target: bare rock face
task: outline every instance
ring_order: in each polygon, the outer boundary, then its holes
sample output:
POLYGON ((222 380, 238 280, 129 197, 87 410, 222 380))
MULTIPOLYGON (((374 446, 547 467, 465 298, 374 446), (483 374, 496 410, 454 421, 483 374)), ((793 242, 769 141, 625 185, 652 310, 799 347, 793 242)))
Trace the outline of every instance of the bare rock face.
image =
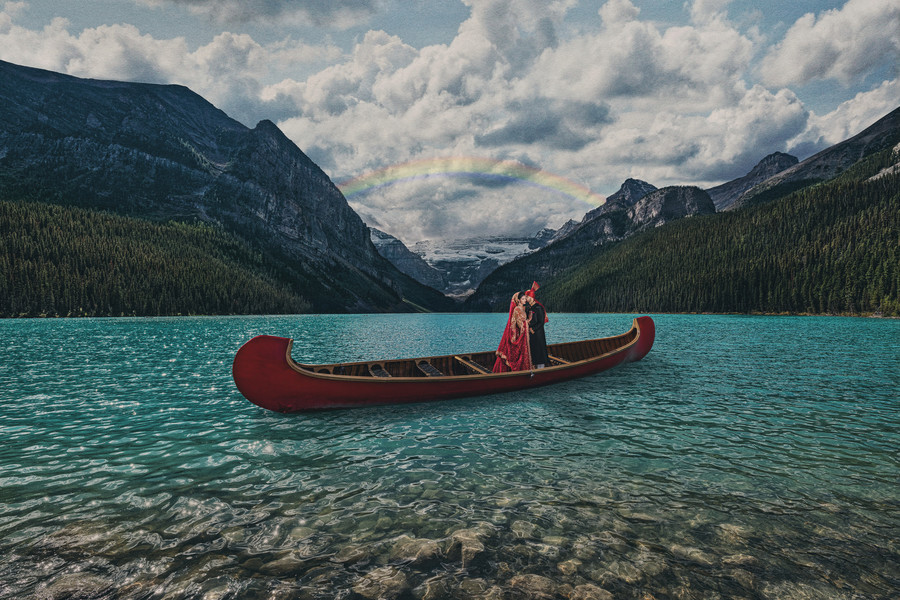
POLYGON ((783 171, 799 163, 798 157, 779 152, 775 152, 765 157, 748 173, 744 176, 709 189, 707 191, 712 199, 717 211, 726 210, 746 191, 783 171))
POLYGON ((645 196, 626 212, 636 231, 651 227, 657 227, 672 221, 691 216, 715 213, 715 208, 709 194, 697 187, 681 186, 672 186, 655 191, 645 196))
POLYGON ((708 194, 699 188, 684 186, 672 186, 653 191, 642 197, 632 205, 626 207, 620 203, 599 214, 589 221, 583 223, 577 232, 573 234, 567 242, 573 244, 598 246, 607 243, 624 239, 647 228, 657 227, 676 220, 696 215, 715 213, 715 208, 708 194))
POLYGON ((0 61, 0 184, 9 195, 36 196, 46 201, 110 210, 131 216, 159 220, 196 220, 213 223, 275 253, 308 283, 314 308, 354 310, 384 310, 400 303, 400 286, 411 282, 377 253, 366 226, 327 175, 271 122, 264 120, 251 129, 239 123, 186 87, 83 79, 0 61))
POLYGON ((631 178, 627 178, 618 191, 608 197, 605 203, 599 207, 586 213, 581 223, 586 223, 596 217, 607 213, 612 210, 631 207, 647 195, 658 189, 653 185, 644 181, 631 178))
MULTIPOLYGON (((555 234, 549 242, 556 242, 572 235, 580 228, 595 220, 630 207, 634 205, 648 194, 658 189, 654 186, 644 181, 631 178, 625 180, 618 191, 608 197, 604 204, 586 213, 580 222, 570 221, 564 224, 555 234)), ((595 228, 599 231, 604 231, 609 235, 613 235, 608 223, 595 228)))

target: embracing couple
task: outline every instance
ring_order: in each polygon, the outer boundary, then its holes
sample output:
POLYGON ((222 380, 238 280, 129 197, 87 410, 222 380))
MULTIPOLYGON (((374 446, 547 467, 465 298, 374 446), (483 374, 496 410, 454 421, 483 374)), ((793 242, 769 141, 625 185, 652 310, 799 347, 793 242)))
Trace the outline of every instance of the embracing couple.
POLYGON ((530 289, 523 292, 516 292, 511 299, 508 321, 496 353, 497 357, 493 369, 495 373, 545 368, 549 362, 544 325, 548 320, 546 310, 542 304, 535 299, 535 292, 541 287, 535 281, 530 289))

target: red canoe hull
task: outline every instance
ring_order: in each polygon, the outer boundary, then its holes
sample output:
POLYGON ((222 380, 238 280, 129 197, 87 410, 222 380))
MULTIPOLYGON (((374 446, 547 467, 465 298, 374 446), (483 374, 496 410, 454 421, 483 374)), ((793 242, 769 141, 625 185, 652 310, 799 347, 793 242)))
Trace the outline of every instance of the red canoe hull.
POLYGON ((573 363, 537 370, 490 374, 477 374, 461 376, 381 378, 323 374, 314 372, 313 367, 296 363, 290 357, 292 339, 270 336, 258 336, 250 340, 239 349, 233 364, 233 377, 239 390, 247 399, 261 407, 278 412, 289 412, 430 401, 507 392, 552 384, 601 372, 624 363, 641 360, 651 349, 655 336, 655 327, 651 317, 635 318, 631 332, 635 332, 631 341, 622 347, 602 355, 573 363))

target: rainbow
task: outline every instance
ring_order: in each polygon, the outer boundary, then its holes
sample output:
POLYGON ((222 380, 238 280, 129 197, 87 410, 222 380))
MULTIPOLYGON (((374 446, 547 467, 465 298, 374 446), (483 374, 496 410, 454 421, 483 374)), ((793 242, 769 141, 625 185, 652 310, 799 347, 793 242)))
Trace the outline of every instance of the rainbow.
POLYGON ((567 196, 594 206, 599 206, 605 202, 605 197, 593 192, 588 188, 564 177, 545 171, 527 166, 515 161, 470 157, 448 157, 416 160, 384 167, 338 183, 338 187, 347 198, 381 188, 403 182, 441 177, 464 177, 483 178, 532 185, 567 196))

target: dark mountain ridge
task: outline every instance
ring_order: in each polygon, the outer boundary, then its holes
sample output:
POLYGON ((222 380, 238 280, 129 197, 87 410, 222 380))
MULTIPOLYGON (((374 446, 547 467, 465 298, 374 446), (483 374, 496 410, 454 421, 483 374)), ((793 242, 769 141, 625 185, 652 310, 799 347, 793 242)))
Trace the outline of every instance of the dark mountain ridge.
POLYGON ((793 166, 778 173, 749 189, 733 202, 732 208, 738 208, 765 201, 818 182, 830 180, 869 155, 894 147, 900 140, 900 108, 897 108, 858 134, 844 141, 834 145, 793 166))
MULTIPOLYGON (((721 213, 688 198, 659 202, 654 192, 628 210, 617 209, 578 227, 571 235, 533 254, 511 262, 492 274, 469 300, 472 310, 506 310, 509 295, 535 279, 542 283, 540 295, 551 311, 599 312, 739 312, 900 315, 900 169, 900 126, 897 109, 854 137, 777 174, 743 195, 753 200, 721 213), (629 226, 647 217, 657 219, 651 227, 629 226), (682 218, 693 210, 706 216, 694 219, 682 218), (817 177, 831 177, 821 183, 817 177)), ((772 162, 775 169, 785 157, 773 157, 772 162)))
POLYGON ((791 167, 799 163, 799 159, 791 155, 779 152, 775 152, 765 157, 747 174, 741 177, 706 190, 711 196, 718 212, 729 209, 742 194, 753 187, 791 167))
POLYGON ((240 236, 293 272, 315 311, 359 311, 408 310, 404 297, 415 297, 415 304, 436 309, 452 306, 448 299, 404 275, 378 254, 369 237, 369 230, 330 179, 270 121, 262 121, 253 129, 247 128, 185 87, 82 79, 0 61, 0 188, 7 198, 22 197, 110 211, 151 219, 212 222, 240 236))

